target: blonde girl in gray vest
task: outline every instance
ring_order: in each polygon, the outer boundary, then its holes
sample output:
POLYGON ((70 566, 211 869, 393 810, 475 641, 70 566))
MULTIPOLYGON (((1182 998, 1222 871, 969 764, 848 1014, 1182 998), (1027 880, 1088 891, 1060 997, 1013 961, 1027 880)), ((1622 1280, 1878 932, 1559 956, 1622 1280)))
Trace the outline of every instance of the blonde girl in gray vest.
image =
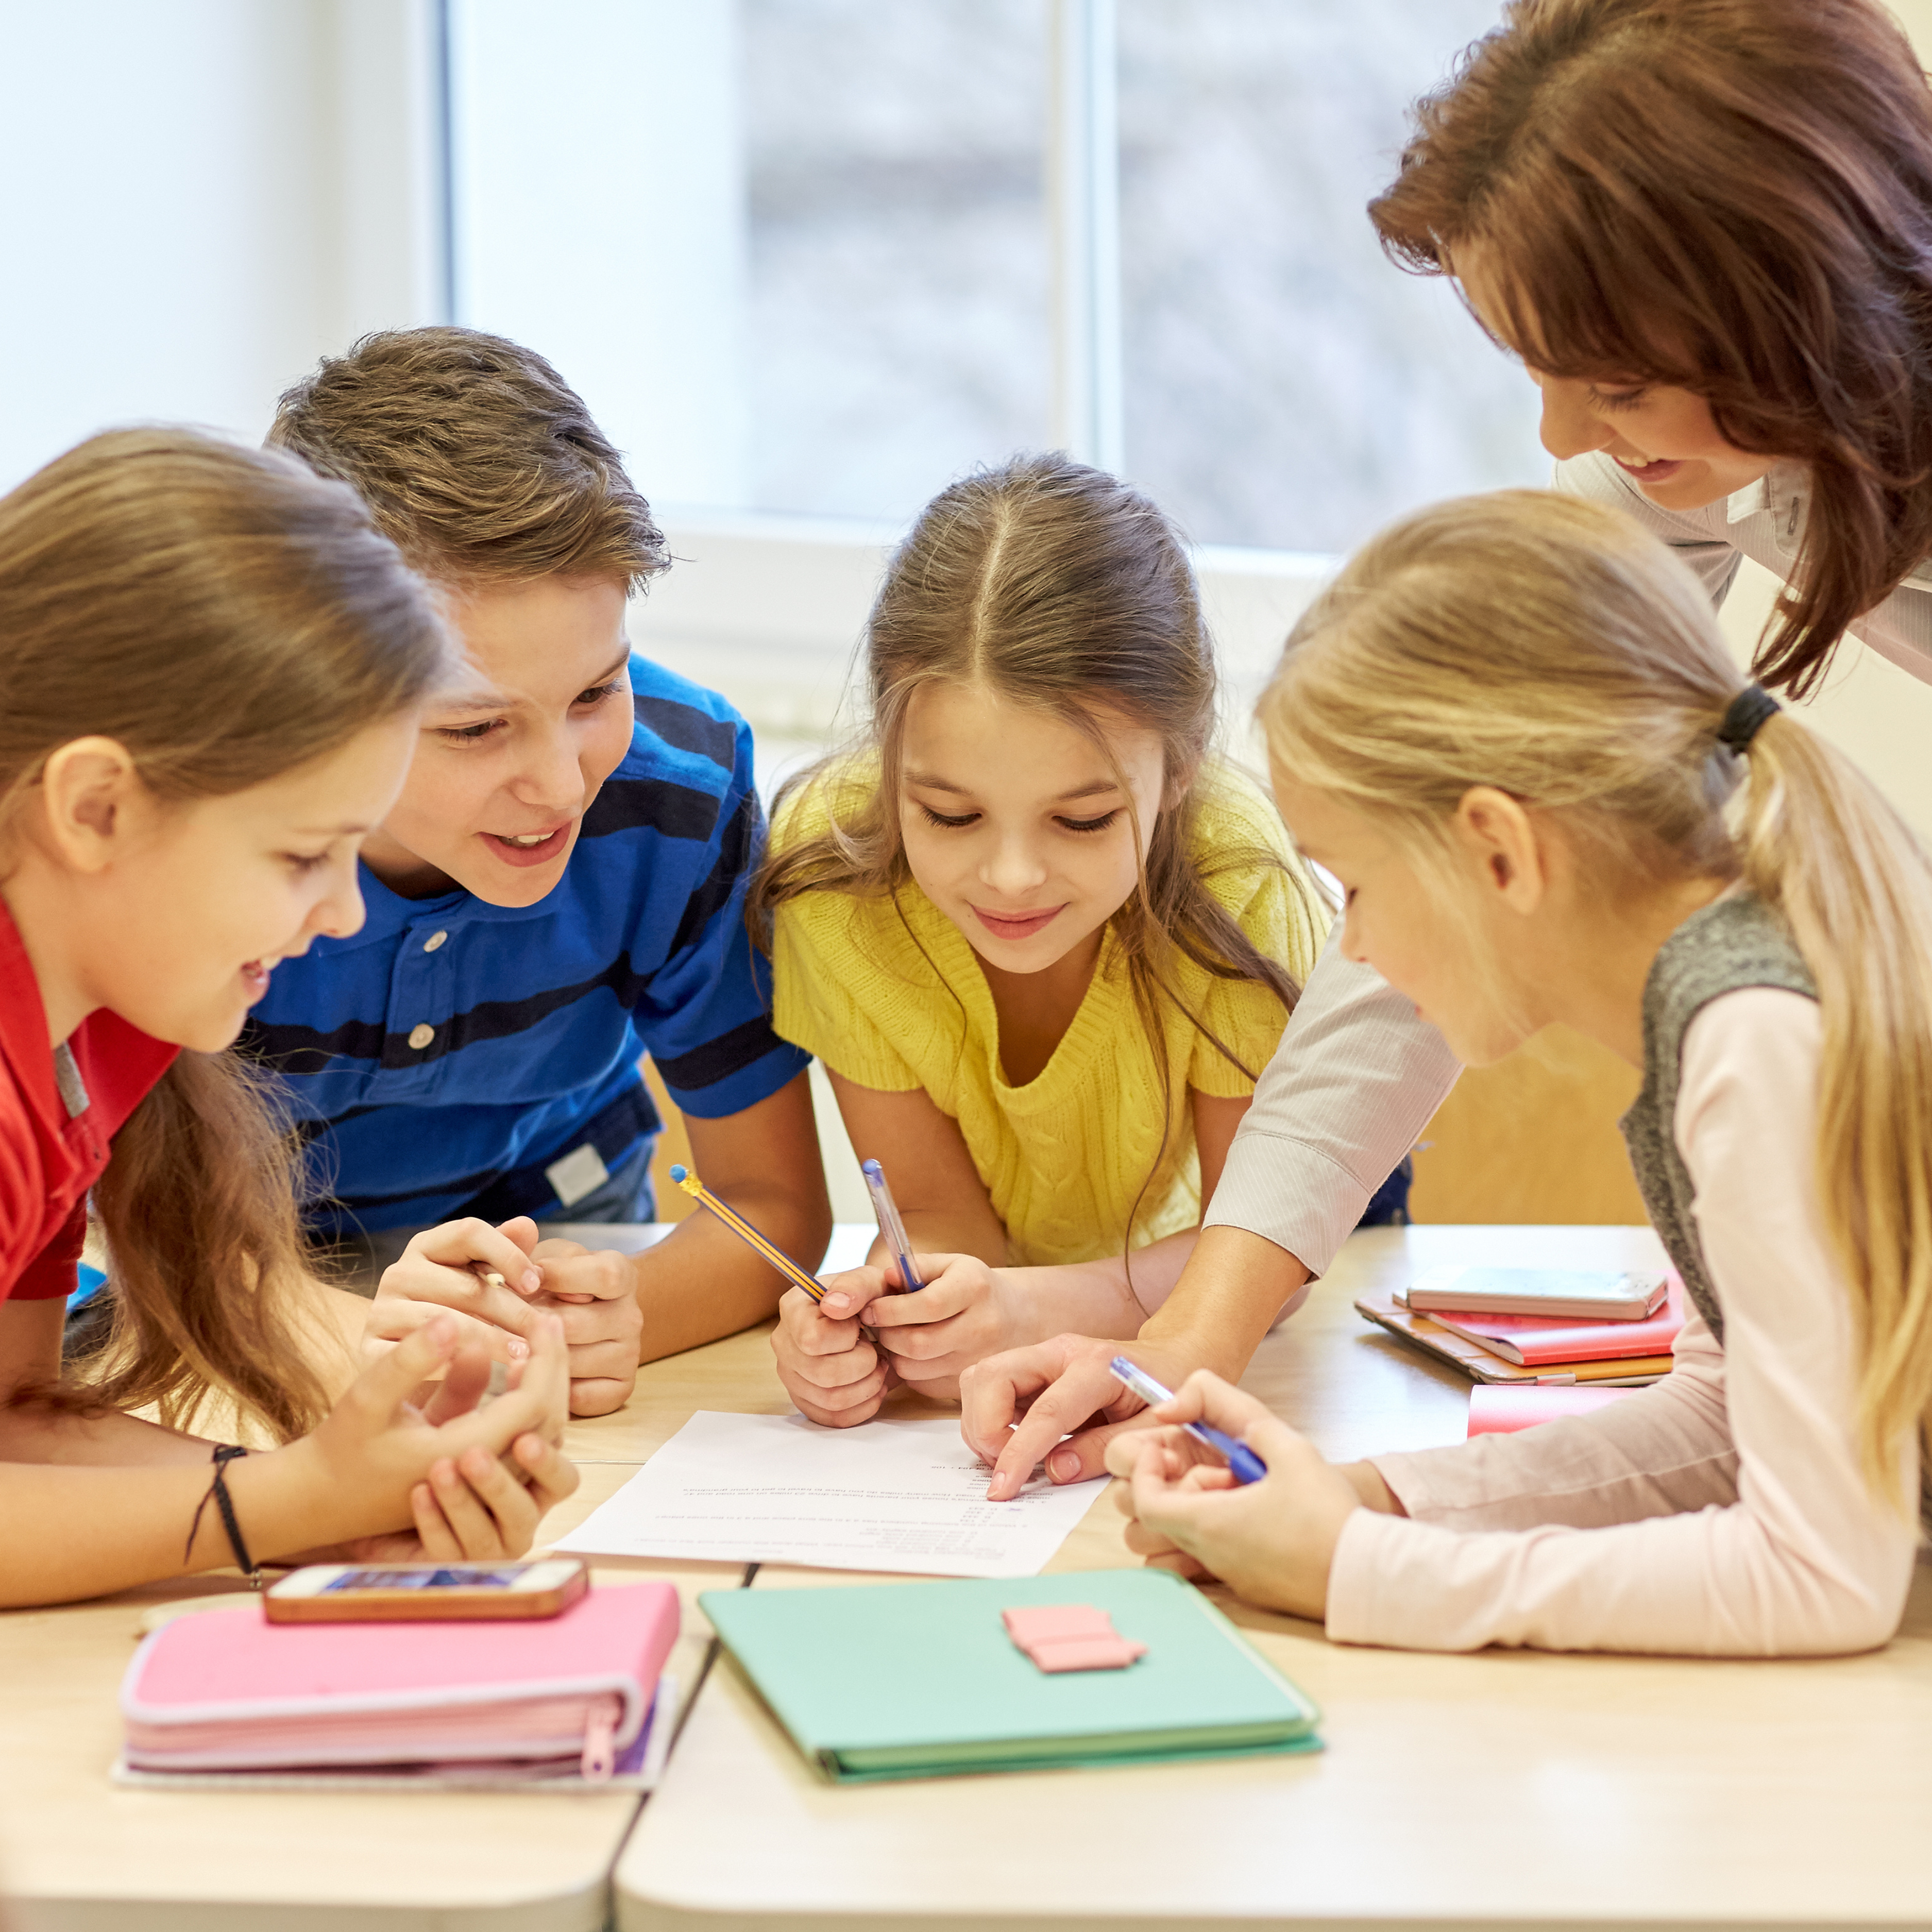
POLYGON ((1694 1303, 1667 1378, 1588 1417, 1338 1468, 1255 1402, 1204 1370, 1190 1378, 1162 1420, 1208 1418, 1259 1451, 1269 1475, 1240 1490, 1173 1426, 1116 1436, 1109 1466, 1132 1479, 1130 1543, 1156 1562, 1222 1577, 1257 1603, 1324 1619, 1334 1638, 1430 1649, 1504 1646, 1736 1655, 1842 1653, 1883 1644, 1900 1618, 1919 1538, 1921 1429, 1932 1394, 1932 867, 1898 816, 1859 772, 1733 668, 1694 574, 1625 515, 1586 501, 1526 491, 1437 506, 1370 544, 1298 627, 1262 707, 1280 803, 1299 844, 1346 888, 1346 953, 1379 972, 1469 1064, 1493 1061, 1552 1022, 1587 1032, 1643 1070, 1644 1088, 1623 1125, 1646 1204, 1694 1303))

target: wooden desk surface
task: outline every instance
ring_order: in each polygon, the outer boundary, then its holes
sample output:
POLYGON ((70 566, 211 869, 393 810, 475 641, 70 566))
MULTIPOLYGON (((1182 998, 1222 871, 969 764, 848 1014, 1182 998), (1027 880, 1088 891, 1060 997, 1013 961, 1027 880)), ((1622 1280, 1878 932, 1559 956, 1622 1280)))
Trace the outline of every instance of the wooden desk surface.
MULTIPOLYGON (((1393 1928, 1482 1923, 1761 1926, 1932 1924, 1932 1879, 1919 1834, 1932 1810, 1932 1574, 1922 1569, 1900 1638, 1880 1654, 1844 1660, 1759 1664, 1494 1652, 1461 1658, 1332 1646, 1314 1625, 1223 1605, 1324 1708, 1326 1752, 1312 1758, 999 1776, 836 1790, 817 1783, 733 1666, 714 1667, 663 1786, 648 1804, 617 1867, 618 1925, 628 1932, 861 1922, 872 1932, 988 1924, 1021 1932, 1086 1932, 1126 1920, 1393 1928)), ((1360 1322, 1348 1305, 1356 1294, 1450 1259, 1635 1266, 1656 1261, 1647 1230, 1436 1228, 1359 1234, 1306 1307, 1264 1344, 1246 1381, 1336 1456, 1460 1439, 1468 1385, 1360 1322)), ((1084 1564, 1127 1561, 1116 1511, 1103 1501, 1077 1532, 1084 1564)), ((854 1580, 766 1569, 754 1588, 854 1580)))

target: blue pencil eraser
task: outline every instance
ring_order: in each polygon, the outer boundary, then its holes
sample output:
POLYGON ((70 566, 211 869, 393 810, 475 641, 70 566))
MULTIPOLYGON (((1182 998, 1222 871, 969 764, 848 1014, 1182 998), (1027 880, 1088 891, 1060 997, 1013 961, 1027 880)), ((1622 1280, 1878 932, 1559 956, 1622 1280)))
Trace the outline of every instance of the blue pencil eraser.
POLYGON ((882 1178, 882 1170, 880 1162, 875 1159, 869 1159, 862 1162, 862 1173, 872 1179, 877 1180, 882 1178))
POLYGON ((688 1170, 680 1164, 673 1164, 669 1169, 670 1179, 675 1184, 681 1184, 687 1177, 688 1170))

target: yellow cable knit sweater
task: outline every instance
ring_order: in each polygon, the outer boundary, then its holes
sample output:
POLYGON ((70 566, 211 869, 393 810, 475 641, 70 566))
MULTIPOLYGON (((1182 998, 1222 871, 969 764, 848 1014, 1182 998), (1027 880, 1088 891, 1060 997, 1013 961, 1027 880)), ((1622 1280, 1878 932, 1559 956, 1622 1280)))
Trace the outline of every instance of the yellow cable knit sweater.
MULTIPOLYGON (((807 893, 778 909, 773 937, 776 1030, 854 1083, 884 1091, 925 1090, 960 1128, 1018 1264, 1060 1264, 1120 1253, 1136 1198, 1153 1173, 1133 1226, 1136 1247, 1196 1223, 1199 1179, 1188 1089, 1216 1096, 1245 1097, 1255 1082, 1220 1054, 1184 1012, 1163 1000, 1162 1043, 1171 1089, 1165 1148, 1159 1069, 1110 927, 1083 1003, 1045 1070, 1023 1087, 1010 1085, 1000 1065, 996 1012, 975 952, 956 926, 910 882, 897 902, 828 890, 807 893)), ((1209 886, 1259 950, 1304 981, 1320 949, 1325 922, 1294 874, 1255 864, 1219 873, 1209 886)), ((1181 999, 1255 1075, 1274 1052, 1287 1017, 1273 993, 1256 982, 1222 980, 1177 954, 1168 975, 1181 999)), ((1280 821, 1257 786, 1226 767, 1214 772, 1198 820, 1197 854, 1259 846, 1287 856, 1280 821)), ((827 795, 848 783, 836 773, 790 802, 773 823, 773 848, 781 850, 825 828, 827 795)))

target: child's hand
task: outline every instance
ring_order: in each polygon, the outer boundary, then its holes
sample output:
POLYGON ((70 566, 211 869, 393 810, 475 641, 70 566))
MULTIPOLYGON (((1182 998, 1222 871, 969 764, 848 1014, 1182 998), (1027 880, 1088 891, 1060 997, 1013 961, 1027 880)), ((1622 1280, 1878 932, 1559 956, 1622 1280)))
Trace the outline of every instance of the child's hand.
POLYGON ((442 1314, 411 1334, 363 1372, 313 1434, 267 1460, 286 1470, 262 1472, 286 1496, 292 1482, 301 1498, 283 1520, 304 1520, 323 1531, 296 1538, 293 1547, 416 1526, 421 1538, 427 1514, 419 1517, 416 1491, 428 1484, 432 1499, 450 1500, 434 1481, 436 1465, 454 1464, 470 1492, 432 1533, 460 1546, 469 1540, 528 1542, 544 1508, 575 1486, 575 1471, 556 1450, 568 1415, 568 1357, 556 1316, 532 1310, 530 1355, 510 1369, 511 1386, 494 1401, 478 1406, 489 1364, 480 1348, 460 1348, 455 1317, 442 1314), (521 1502, 488 1474, 472 1478, 472 1449, 499 1467, 514 1453, 507 1480, 521 1490, 524 1470, 542 1488, 521 1502), (423 1396, 424 1384, 440 1371, 446 1371, 442 1385, 423 1396))
POLYGON ((643 1319, 629 1258, 614 1250, 593 1251, 573 1240, 553 1237, 538 1242, 531 1251, 531 1260, 542 1268, 543 1287, 526 1297, 531 1306, 553 1309, 560 1316, 570 1352, 570 1412, 577 1416, 593 1416, 613 1412, 628 1402, 638 1372, 643 1319))
POLYGON ((384 1272, 372 1303, 364 1334, 364 1354, 371 1360, 386 1351, 380 1345, 394 1343, 446 1314, 455 1316, 461 1338, 482 1343, 494 1359, 509 1364, 526 1357, 533 1312, 529 1298, 545 1286, 544 1272, 530 1258, 536 1241, 536 1223, 526 1216, 506 1222, 500 1229, 474 1216, 440 1225, 412 1237, 400 1260, 384 1272), (484 1280, 491 1272, 502 1276, 501 1286, 484 1280))
POLYGON ((1308 1441, 1255 1400, 1208 1371, 1198 1371, 1152 1414, 1168 1426, 1122 1434, 1108 1445, 1108 1470, 1130 1482, 1120 1504, 1130 1517, 1128 1546, 1158 1566, 1220 1578, 1257 1605, 1319 1619, 1324 1616, 1329 1570, 1342 1526, 1361 1502, 1350 1478, 1328 1464, 1308 1441), (1217 1456, 1174 1425, 1203 1420, 1251 1446, 1268 1466, 1268 1476, 1252 1484, 1238 1485, 1217 1456))
MULTIPOLYGON (((992 1269, 976 1256, 920 1254, 915 1261, 927 1284, 914 1293, 882 1293, 866 1307, 864 1316, 897 1379, 931 1398, 958 1400, 960 1377, 966 1369, 991 1354, 1040 1340, 1036 1311, 1016 1289, 1010 1270, 992 1269)), ((898 1269, 894 1263, 886 1278, 896 1288, 898 1269)))
POLYGON ((770 1337, 782 1383, 803 1414, 825 1426, 850 1426, 871 1419, 880 1406, 891 1384, 886 1365, 861 1331, 861 1313, 885 1293, 888 1277, 877 1268, 862 1268, 828 1278, 825 1302, 816 1304, 800 1288, 788 1289, 779 1302, 779 1320, 770 1337))
POLYGON ((442 1458, 431 1466, 427 1480, 415 1486, 410 1496, 415 1530, 356 1540, 344 1546, 338 1560, 368 1564, 420 1562, 488 1562, 520 1556, 531 1547, 541 1521, 551 1508, 573 1492, 580 1479, 574 1466, 541 1436, 531 1432, 516 1438, 508 1459, 499 1460, 474 1445, 458 1459, 442 1458))
POLYGON ((592 1251, 578 1242, 554 1238, 539 1241, 538 1223, 519 1216, 496 1228, 475 1218, 444 1224, 416 1236, 381 1280, 364 1331, 365 1353, 370 1355, 446 1311, 458 1316, 464 1338, 482 1341, 496 1359, 512 1365, 525 1355, 532 1311, 548 1309, 560 1315, 570 1354, 570 1412, 586 1416, 611 1413, 628 1401, 638 1372, 642 1320, 628 1258, 614 1251, 592 1251), (501 1286, 484 1278, 491 1272, 502 1276, 501 1286))

